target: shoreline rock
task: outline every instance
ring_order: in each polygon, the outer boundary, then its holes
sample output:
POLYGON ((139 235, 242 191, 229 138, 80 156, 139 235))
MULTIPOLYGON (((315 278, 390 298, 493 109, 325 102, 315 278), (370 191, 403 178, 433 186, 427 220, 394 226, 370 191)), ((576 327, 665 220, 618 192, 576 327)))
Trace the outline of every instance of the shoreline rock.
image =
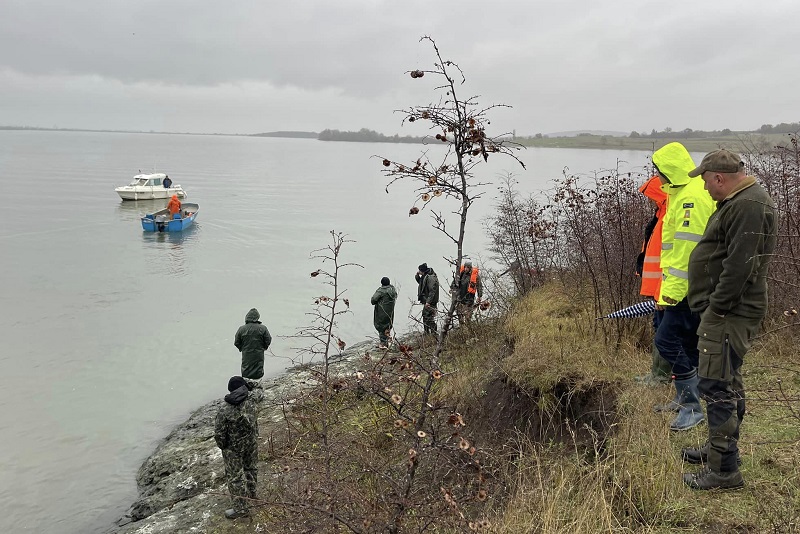
MULTIPOLYGON (((105 533, 109 534, 153 534, 200 530, 214 514, 220 514, 229 507, 222 455, 213 438, 216 414, 223 400, 217 398, 194 411, 188 419, 173 429, 139 468, 136 479, 139 495, 126 514, 115 522, 105 533)), ((262 437, 266 426, 283 420, 283 407, 309 385, 312 369, 321 364, 313 363, 288 368, 282 375, 260 381, 265 395, 259 409, 259 421, 262 437)), ((352 346, 340 356, 330 359, 335 371, 339 375, 354 372, 364 353, 376 347, 373 341, 365 341, 352 346)))

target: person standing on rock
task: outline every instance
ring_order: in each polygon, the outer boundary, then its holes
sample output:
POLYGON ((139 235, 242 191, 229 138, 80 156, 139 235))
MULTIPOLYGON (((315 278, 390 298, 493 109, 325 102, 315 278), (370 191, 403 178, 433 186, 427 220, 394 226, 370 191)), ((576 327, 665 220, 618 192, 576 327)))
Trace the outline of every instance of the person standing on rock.
POLYGON ((428 267, 426 262, 418 266, 418 271, 415 277, 418 284, 418 301, 423 304, 422 318, 424 327, 424 333, 436 335, 437 331, 436 316, 437 306, 439 299, 439 285, 438 278, 433 269, 428 267))
POLYGON ((371 299, 371 303, 374 307, 374 326, 378 333, 380 342, 379 348, 384 349, 388 348, 394 316, 394 310, 397 297, 397 291, 390 283, 390 279, 384 276, 381 280, 381 287, 378 288, 371 299))
POLYGON ((271 344, 272 339, 269 330, 260 321, 260 314, 256 308, 252 308, 246 315, 244 324, 236 331, 234 344, 242 354, 241 375, 245 378, 257 380, 264 376, 264 354, 271 344))
POLYGON ((240 376, 233 376, 228 383, 228 393, 224 398, 224 402, 216 415, 214 438, 223 455, 227 483, 233 507, 224 511, 228 519, 250 516, 250 501, 256 498, 257 470, 257 448, 258 426, 256 404, 261 398, 261 390, 251 390, 246 380, 240 376))

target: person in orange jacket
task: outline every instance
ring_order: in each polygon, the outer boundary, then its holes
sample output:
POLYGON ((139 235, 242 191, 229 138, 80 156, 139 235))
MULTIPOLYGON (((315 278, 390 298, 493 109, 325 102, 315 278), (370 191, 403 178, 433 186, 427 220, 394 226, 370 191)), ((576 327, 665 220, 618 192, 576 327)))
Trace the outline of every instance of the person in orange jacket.
POLYGON ((171 197, 167 207, 170 213, 172 219, 176 213, 180 213, 181 209, 181 203, 176 194, 171 197))
MULTIPOLYGON (((660 178, 657 174, 644 183, 638 190, 650 200, 655 208, 654 216, 645 229, 645 236, 641 252, 637 260, 636 273, 642 278, 640 294, 647 297, 657 300, 659 295, 662 277, 662 271, 660 266, 662 242, 661 238, 663 222, 667 207, 667 194, 662 190, 660 178)), ((649 374, 635 377, 636 381, 648 385, 670 384, 672 365, 661 356, 655 344, 653 344, 651 370, 649 374)), ((663 310, 656 310, 653 319, 654 332, 656 331, 663 315, 663 310)))
POLYGON ((453 289, 457 291, 458 301, 456 310, 459 322, 459 326, 470 322, 476 304, 479 304, 482 297, 482 280, 478 268, 473 266, 471 260, 466 260, 460 268, 459 273, 453 284, 453 289))

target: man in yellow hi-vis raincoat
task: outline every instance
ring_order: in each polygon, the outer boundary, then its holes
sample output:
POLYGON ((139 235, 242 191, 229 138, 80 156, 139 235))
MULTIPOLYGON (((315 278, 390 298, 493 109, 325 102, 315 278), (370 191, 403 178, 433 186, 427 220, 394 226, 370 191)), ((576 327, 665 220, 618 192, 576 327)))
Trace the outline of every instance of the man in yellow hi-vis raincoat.
POLYGON ((674 142, 666 145, 654 153, 652 159, 663 185, 662 189, 668 194, 667 207, 662 229, 662 249, 661 260, 662 282, 657 303, 664 314, 655 336, 655 344, 661 356, 671 364, 676 392, 675 398, 666 405, 655 407, 656 411, 677 412, 676 418, 669 424, 672 431, 687 430, 701 423, 704 417, 697 387, 699 380, 697 374, 698 361, 697 332, 700 317, 691 311, 687 302, 689 256, 703 235, 708 220, 715 209, 715 203, 705 189, 702 179, 689 177, 688 173, 696 166, 683 144, 674 142))

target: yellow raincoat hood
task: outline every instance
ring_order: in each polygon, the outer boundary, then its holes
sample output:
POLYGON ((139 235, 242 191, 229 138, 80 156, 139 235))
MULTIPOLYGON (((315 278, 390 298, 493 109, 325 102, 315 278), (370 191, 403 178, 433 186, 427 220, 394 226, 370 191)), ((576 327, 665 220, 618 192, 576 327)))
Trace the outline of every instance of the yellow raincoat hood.
POLYGON ((674 186, 682 186, 687 184, 691 179, 687 174, 694 169, 695 165, 690 155, 684 146, 678 142, 673 142, 666 145, 655 152, 652 157, 653 162, 661 173, 666 176, 670 183, 674 186))

